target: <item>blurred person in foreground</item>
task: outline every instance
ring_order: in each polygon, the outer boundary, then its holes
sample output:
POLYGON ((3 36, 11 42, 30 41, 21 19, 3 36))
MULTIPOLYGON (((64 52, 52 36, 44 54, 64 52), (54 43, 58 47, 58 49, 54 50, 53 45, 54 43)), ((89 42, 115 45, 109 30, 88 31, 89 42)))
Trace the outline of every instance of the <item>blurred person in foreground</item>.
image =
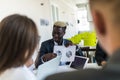
POLYGON ((94 25, 95 23, 95 28, 97 35, 97 37, 102 48, 107 52, 108 56, 110 56, 108 61, 106 65, 100 70, 90 69, 75 71, 71 72, 59 73, 48 77, 44 80, 120 80, 120 8, 119 10, 120 4, 120 0, 89 0, 91 11, 93 17, 94 25))
POLYGON ((33 74, 26 66, 27 66, 26 63, 31 57, 33 54, 35 49, 36 49, 38 42, 38 33, 37 28, 34 22, 29 18, 25 16, 17 14, 13 14, 13 15, 8 16, 3 19, 0 23, 0 80, 36 80, 35 76, 33 74))

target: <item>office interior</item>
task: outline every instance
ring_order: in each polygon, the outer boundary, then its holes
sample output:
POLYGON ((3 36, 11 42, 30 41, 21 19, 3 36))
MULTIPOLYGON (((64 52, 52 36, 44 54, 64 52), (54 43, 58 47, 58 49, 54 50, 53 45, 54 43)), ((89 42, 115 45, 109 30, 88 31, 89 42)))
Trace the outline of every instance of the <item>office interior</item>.
MULTIPOLYGON (((88 4, 88 0, 0 0, 0 20, 2 20, 5 16, 16 13, 21 14, 22 14, 26 15, 34 20, 37 26, 39 32, 40 38, 39 46, 38 47, 33 56, 34 61, 35 60, 40 47, 41 43, 42 42, 51 38, 52 38, 52 34, 53 24, 55 21, 62 21, 66 22, 68 26, 67 25, 66 33, 64 37, 64 38, 68 39, 72 39, 74 43, 80 46, 78 47, 91 47, 89 48, 94 50, 90 52, 88 50, 86 53, 86 49, 83 49, 85 54, 91 54, 86 56, 91 59, 91 62, 89 63, 96 63, 94 59, 94 55, 97 41, 94 29, 94 26, 90 12, 89 6, 88 4), (85 42, 84 39, 81 39, 78 41, 77 42, 73 40, 76 35, 81 34, 85 34, 86 39, 88 37, 90 33, 93 35, 91 40, 91 37, 86 41, 90 40, 89 42, 85 42), (94 42, 90 42, 90 41, 94 41, 94 42), (93 39, 94 37, 94 40, 93 39), (90 43, 92 44, 89 44, 90 43)), ((91 66, 95 68, 97 67, 95 66, 91 66)))

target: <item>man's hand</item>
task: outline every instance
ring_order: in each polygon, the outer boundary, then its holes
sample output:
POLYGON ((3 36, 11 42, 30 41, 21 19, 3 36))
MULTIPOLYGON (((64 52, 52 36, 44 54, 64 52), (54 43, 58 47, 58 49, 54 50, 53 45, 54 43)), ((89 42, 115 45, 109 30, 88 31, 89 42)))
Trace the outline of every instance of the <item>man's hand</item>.
POLYGON ((102 66, 106 65, 107 62, 106 61, 102 61, 101 64, 102 66))
POLYGON ((44 62, 48 61, 56 57, 58 55, 54 53, 48 53, 42 56, 44 57, 42 58, 44 62))
POLYGON ((73 45, 73 43, 71 41, 66 44, 65 43, 65 47, 68 47, 73 45))

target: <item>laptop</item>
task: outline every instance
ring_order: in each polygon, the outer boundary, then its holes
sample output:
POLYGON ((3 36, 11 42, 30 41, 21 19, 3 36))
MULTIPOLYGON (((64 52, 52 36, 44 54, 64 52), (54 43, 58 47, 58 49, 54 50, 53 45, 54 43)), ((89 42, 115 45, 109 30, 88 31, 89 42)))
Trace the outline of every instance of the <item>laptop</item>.
POLYGON ((75 56, 75 57, 74 61, 70 63, 70 67, 76 69, 84 69, 86 65, 88 62, 89 58, 80 56, 75 56))
POLYGON ((51 60, 46 62, 38 67, 37 74, 37 80, 45 80, 43 79, 49 75, 56 73, 59 66, 60 60, 61 60, 61 56, 57 56, 57 57, 51 60))

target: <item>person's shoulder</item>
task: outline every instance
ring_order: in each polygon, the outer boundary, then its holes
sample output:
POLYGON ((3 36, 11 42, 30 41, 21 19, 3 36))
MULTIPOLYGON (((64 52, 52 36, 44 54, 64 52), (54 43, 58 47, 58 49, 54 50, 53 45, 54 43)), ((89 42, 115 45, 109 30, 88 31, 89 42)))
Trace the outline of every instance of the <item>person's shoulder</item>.
POLYGON ((44 44, 45 44, 53 42, 53 39, 48 39, 50 40, 47 40, 41 43, 44 44))
POLYGON ((15 73, 16 78, 20 78, 17 80, 36 80, 36 78, 34 74, 26 67, 25 66, 23 67, 17 68, 15 72, 15 73))
POLYGON ((71 41, 67 39, 62 39, 66 42, 71 42, 71 41))
POLYGON ((19 67, 17 68, 12 68, 7 70, 0 76, 0 80, 9 80, 7 79, 12 80, 36 80, 35 76, 32 74, 33 73, 28 70, 26 70, 28 69, 23 67, 19 67))

